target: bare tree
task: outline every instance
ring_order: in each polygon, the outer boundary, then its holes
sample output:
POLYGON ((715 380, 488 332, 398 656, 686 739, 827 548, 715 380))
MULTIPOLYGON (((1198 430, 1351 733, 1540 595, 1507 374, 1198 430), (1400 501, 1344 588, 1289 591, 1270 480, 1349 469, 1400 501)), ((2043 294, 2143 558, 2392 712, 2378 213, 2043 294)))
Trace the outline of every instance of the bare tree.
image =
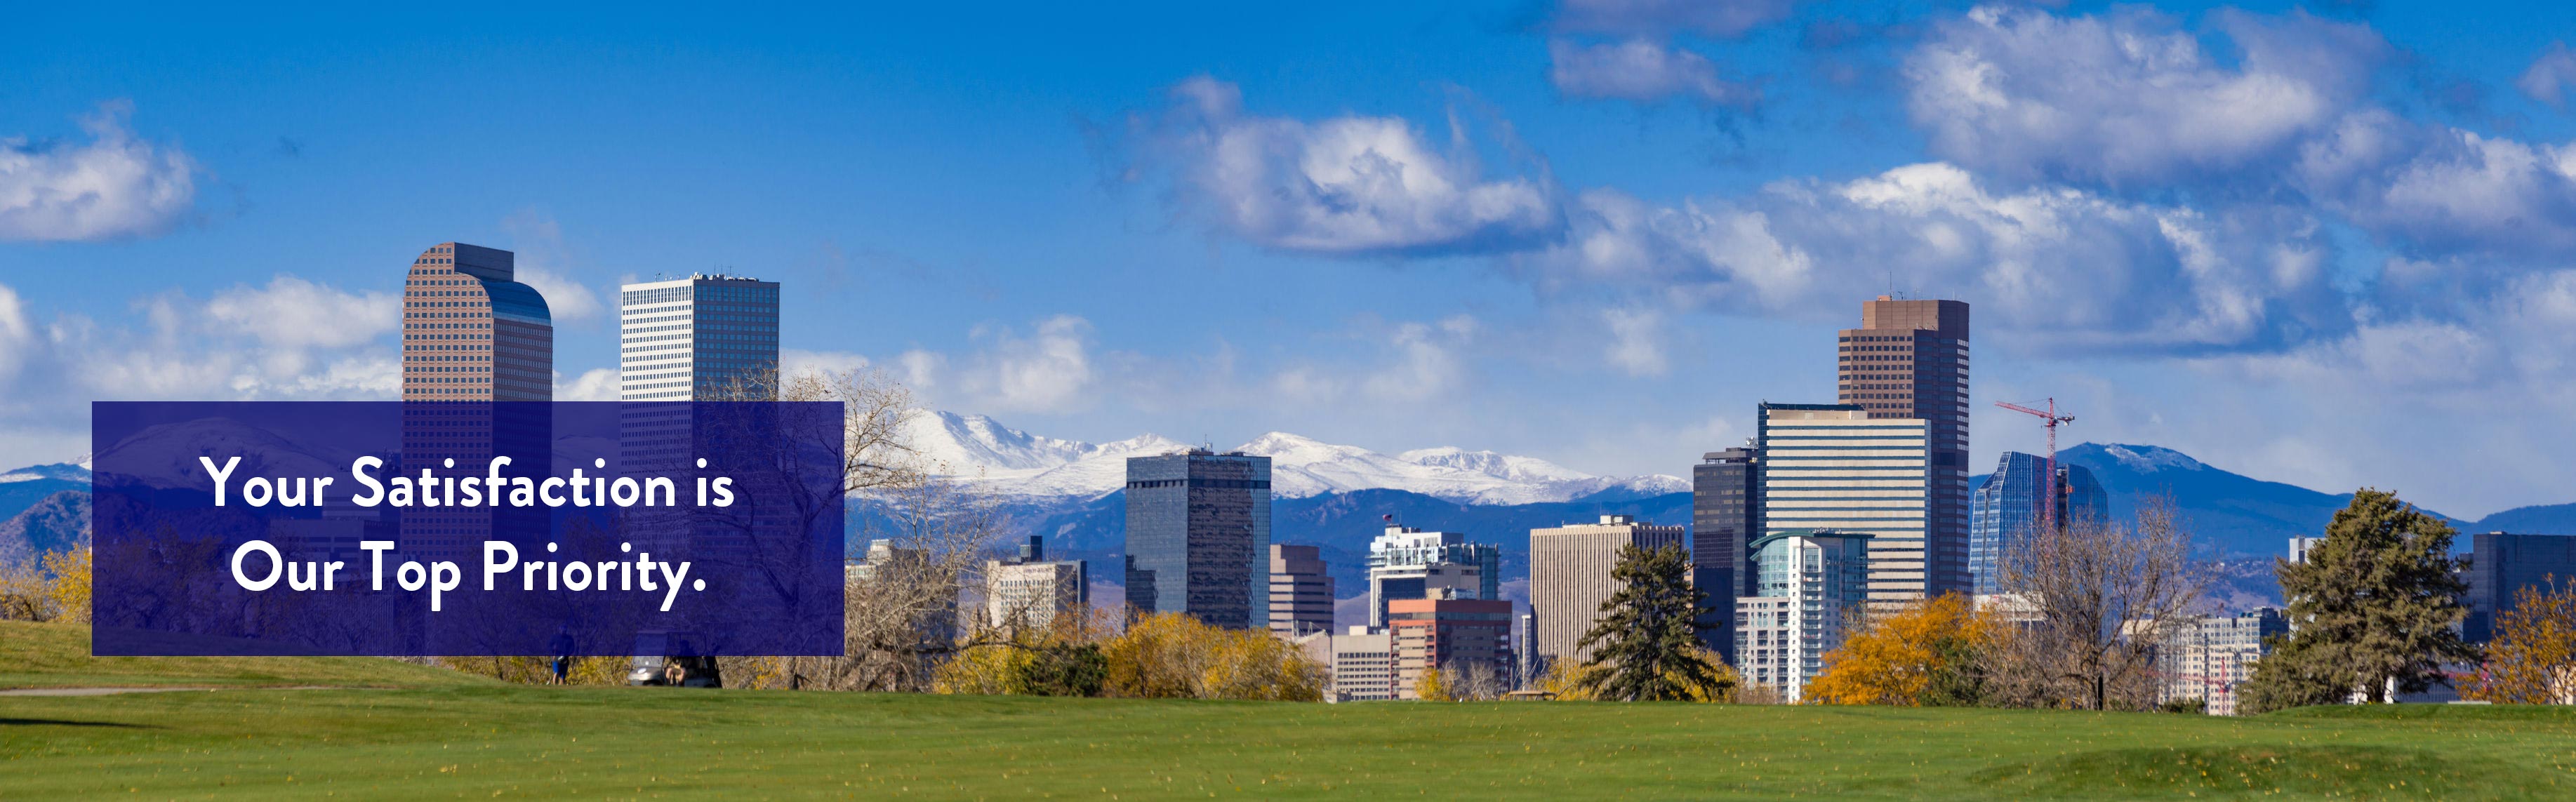
POLYGON ((1992 697, 1995 702, 2027 706, 2144 709, 2154 706, 2158 682, 2151 662, 2156 645, 2193 622, 2189 615, 2210 583, 2190 559, 2191 536, 2170 498, 2142 498, 2133 522, 2102 521, 2080 516, 2057 529, 2028 531, 2002 561, 2002 585, 2015 612, 1988 658, 1992 697))
POLYGON ((864 544, 844 576, 845 655, 835 657, 745 658, 724 669, 730 674, 739 671, 748 685, 797 689, 928 691, 940 664, 966 649, 1009 642, 1008 631, 973 625, 961 613, 961 591, 982 588, 981 566, 1008 523, 993 500, 967 485, 939 475, 946 466, 929 464, 904 436, 903 421, 914 412, 909 391, 878 370, 846 372, 757 373, 722 390, 721 397, 737 400, 820 401, 843 404, 842 489, 850 503, 871 505, 885 514, 869 517, 871 529, 853 533, 853 544, 864 544))

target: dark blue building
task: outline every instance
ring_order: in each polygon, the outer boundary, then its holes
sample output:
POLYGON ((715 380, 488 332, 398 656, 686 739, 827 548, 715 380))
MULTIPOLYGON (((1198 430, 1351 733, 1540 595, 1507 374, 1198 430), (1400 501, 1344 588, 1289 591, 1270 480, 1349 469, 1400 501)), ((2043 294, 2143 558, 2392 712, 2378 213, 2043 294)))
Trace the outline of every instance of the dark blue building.
MULTIPOLYGON (((1970 535, 1970 569, 1976 594, 2000 593, 2002 560, 2010 553, 2016 537, 2041 525, 2042 474, 2047 470, 2046 457, 2018 452, 2003 453, 1997 469, 1980 484, 1972 496, 1970 535)), ((2056 500, 2058 525, 2074 519, 2106 520, 2108 516, 2108 495, 2087 468, 2059 461, 2056 500)))
POLYGON ((2514 596, 2519 588, 2534 587, 2547 594, 2553 576, 2559 588, 2576 587, 2576 536, 2492 532, 2473 535, 2470 567, 2466 573, 2469 614, 2462 626, 2463 639, 2473 642, 2491 641, 2497 614, 2514 609, 2514 596))
POLYGON ((1125 553, 1127 602, 1133 613, 1179 612, 1213 625, 1240 629, 1267 628, 1269 615, 1267 557, 1271 529, 1270 458, 1192 449, 1185 453, 1129 458, 1127 467, 1125 553))

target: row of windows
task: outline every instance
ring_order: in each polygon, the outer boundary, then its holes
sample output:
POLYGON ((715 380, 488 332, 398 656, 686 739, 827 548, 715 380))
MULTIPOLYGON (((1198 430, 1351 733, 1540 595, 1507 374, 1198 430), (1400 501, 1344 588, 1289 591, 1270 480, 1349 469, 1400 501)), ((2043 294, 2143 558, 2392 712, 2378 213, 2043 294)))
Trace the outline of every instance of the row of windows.
POLYGON ((1126 486, 1133 489, 1142 489, 1176 487, 1186 485, 1192 488, 1237 489, 1269 489, 1271 485, 1268 480, 1252 480, 1193 478, 1187 479, 1129 481, 1126 486))

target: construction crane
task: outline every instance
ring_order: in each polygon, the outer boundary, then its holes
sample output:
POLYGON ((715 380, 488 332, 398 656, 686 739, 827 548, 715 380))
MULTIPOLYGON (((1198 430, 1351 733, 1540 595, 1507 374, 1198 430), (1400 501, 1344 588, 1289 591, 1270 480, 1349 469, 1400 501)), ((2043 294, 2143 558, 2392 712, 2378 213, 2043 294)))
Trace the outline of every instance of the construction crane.
POLYGON ((1998 406, 2041 418, 2047 434, 2047 454, 2043 485, 2044 489, 2040 504, 2044 531, 2056 531, 2055 513, 2057 505, 2056 428, 2062 423, 2071 423, 2076 419, 2070 415, 2060 415, 2053 398, 2045 399, 2045 411, 2008 402, 1997 402, 1998 406))

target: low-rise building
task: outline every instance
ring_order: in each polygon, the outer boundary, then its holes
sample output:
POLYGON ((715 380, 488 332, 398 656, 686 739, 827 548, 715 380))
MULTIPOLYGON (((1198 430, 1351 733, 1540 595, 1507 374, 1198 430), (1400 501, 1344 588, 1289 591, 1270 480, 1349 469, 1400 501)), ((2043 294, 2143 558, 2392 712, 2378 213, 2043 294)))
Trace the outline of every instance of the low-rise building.
POLYGON ((1389 602, 1389 633, 1394 637, 1396 698, 1416 699, 1418 685, 1427 673, 1437 670, 1453 671, 1461 678, 1479 678, 1493 686, 1488 690, 1497 695, 1508 690, 1513 671, 1509 632, 1514 604, 1507 600, 1443 598, 1439 599, 1403 599, 1389 602))
POLYGON ((1337 701, 1367 701, 1397 699, 1397 688, 1394 637, 1387 632, 1372 632, 1365 626, 1352 626, 1343 634, 1329 637, 1332 672, 1332 696, 1337 701))

